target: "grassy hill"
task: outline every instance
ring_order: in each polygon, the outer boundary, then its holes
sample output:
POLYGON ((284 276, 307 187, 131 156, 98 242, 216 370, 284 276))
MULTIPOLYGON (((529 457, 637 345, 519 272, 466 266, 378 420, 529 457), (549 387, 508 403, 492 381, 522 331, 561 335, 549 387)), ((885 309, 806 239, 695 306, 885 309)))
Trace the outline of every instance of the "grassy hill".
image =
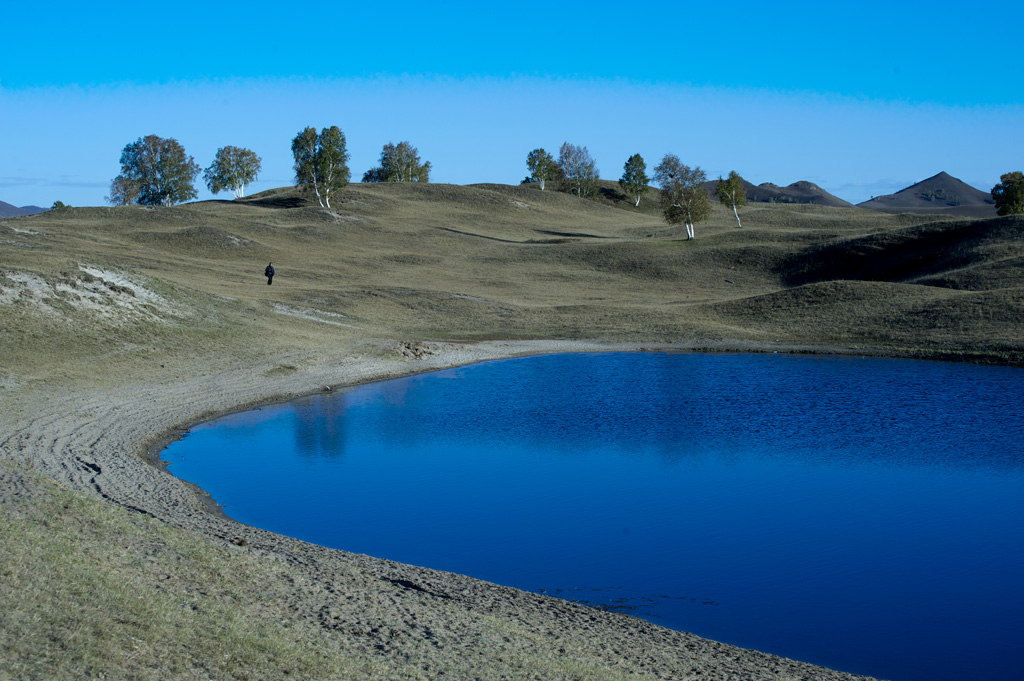
POLYGON ((0 201, 0 218, 23 216, 46 211, 47 209, 32 205, 19 207, 0 201))
MULTIPOLYGON (((768 182, 758 185, 742 180, 742 185, 748 202, 755 203, 812 204, 823 206, 840 207, 853 207, 850 203, 831 194, 810 181, 797 181, 784 187, 768 182)), ((709 194, 716 202, 715 192, 717 185, 717 180, 711 180, 702 184, 709 194)))
POLYGON ((671 342, 683 338, 713 341, 777 339, 800 344, 856 346, 916 355, 1020 361, 1020 219, 969 221, 807 205, 748 205, 743 211, 744 229, 738 231, 730 213, 716 204, 712 219, 698 225, 695 241, 662 221, 652 199, 644 211, 627 202, 593 202, 526 186, 350 185, 329 210, 307 204, 291 189, 272 190, 240 201, 210 201, 169 208, 80 208, 1 221, 0 234, 9 247, 0 283, 10 304, 1 306, 4 344, 20 367, 90 357, 99 344, 143 345, 136 336, 163 323, 194 343, 251 328, 276 336, 287 321, 289 332, 315 339, 329 317, 335 334, 465 341, 477 338, 607 338, 671 342), (127 309, 110 302, 104 315, 82 301, 86 265, 142 278, 167 298, 166 308, 153 308, 147 321, 112 320, 127 309), (868 322, 854 328, 805 322, 807 314, 771 301, 808 296, 807 307, 840 306, 847 294, 838 290, 821 300, 821 284, 835 280, 856 293, 858 315, 868 322), (919 302, 934 327, 895 343, 890 321, 904 296, 919 302), (67 356, 40 359, 32 337, 45 331, 51 343, 64 345, 67 356), (984 328, 971 329, 968 323, 980 303, 998 312, 984 328), (736 316, 738 301, 771 309, 764 320, 736 316), (15 271, 37 276, 45 291, 33 293, 9 277, 15 271), (279 272, 270 288, 260 274, 270 260, 279 272), (888 283, 890 291, 882 295, 877 283, 888 283))
POLYGON ((891 213, 910 212, 937 215, 951 215, 980 218, 994 217, 996 213, 994 202, 989 192, 983 191, 969 185, 945 172, 941 172, 933 176, 893 194, 876 197, 857 205, 861 207, 891 213))
MULTIPOLYGON (((744 229, 718 204, 693 241, 663 221, 651 195, 636 209, 608 183, 599 201, 586 201, 529 186, 350 185, 327 210, 309 203, 289 187, 234 201, 207 201, 170 208, 78 208, 0 220, 0 391, 5 415, 0 427, 0 588, 7 600, 0 619, 0 677, 245 678, 433 678, 595 678, 715 676, 686 655, 734 659, 736 654, 605 613, 590 614, 576 606, 538 606, 539 601, 469 582, 426 588, 439 577, 417 572, 415 588, 391 566, 364 558, 326 558, 306 545, 246 528, 246 541, 189 528, 215 526, 214 516, 190 510, 187 524, 129 506, 92 483, 101 466, 86 458, 102 445, 86 426, 106 413, 98 396, 116 396, 120 406, 146 401, 170 386, 191 395, 240 394, 226 382, 242 367, 254 367, 263 395, 273 394, 276 381, 367 355, 408 363, 435 344, 458 344, 489 339, 582 339, 722 350, 853 352, 1024 365, 1024 220, 1018 217, 976 220, 797 204, 752 204, 742 210, 744 229), (270 287, 261 273, 270 260, 279 272, 270 287), (46 436, 62 420, 72 424, 66 436, 46 436)), ((837 678, 764 657, 764 674, 741 673, 743 678, 837 678)), ((142 465, 142 442, 104 454, 103 470, 142 465)), ((171 519, 191 504, 184 495, 168 504, 171 519)))

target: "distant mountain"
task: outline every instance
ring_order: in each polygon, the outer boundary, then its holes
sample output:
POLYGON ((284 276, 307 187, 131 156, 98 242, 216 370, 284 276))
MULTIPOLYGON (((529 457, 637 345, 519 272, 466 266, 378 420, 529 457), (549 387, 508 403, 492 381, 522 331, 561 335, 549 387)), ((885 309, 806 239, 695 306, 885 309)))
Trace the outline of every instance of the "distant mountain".
POLYGON ((996 210, 990 193, 979 190, 944 172, 940 172, 936 175, 890 195, 880 196, 858 204, 858 207, 890 213, 909 213, 942 214, 976 217, 995 217, 996 210))
POLYGON ((748 192, 748 201, 783 203, 801 203, 840 207, 852 207, 852 204, 829 193, 814 183, 807 181, 797 181, 783 188, 771 183, 764 183, 748 192))
POLYGON ((48 209, 32 205, 21 207, 20 208, 2 201, 0 201, 0 218, 21 216, 44 212, 46 212, 48 209))
MULTIPOLYGON (((852 204, 829 193, 815 184, 808 181, 801 181, 795 182, 785 187, 780 187, 772 183, 764 183, 760 185, 754 185, 743 179, 743 184, 748 202, 811 204, 839 207, 852 207, 852 204)), ((704 183, 705 187, 713 198, 717 180, 704 183)))

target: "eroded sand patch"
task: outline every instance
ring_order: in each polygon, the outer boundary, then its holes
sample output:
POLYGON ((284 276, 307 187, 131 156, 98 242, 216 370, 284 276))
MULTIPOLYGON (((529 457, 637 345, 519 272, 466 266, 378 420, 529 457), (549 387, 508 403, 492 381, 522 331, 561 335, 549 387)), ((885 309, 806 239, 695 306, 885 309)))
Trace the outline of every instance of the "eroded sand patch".
POLYGON ((0 271, 0 305, 24 304, 30 310, 46 316, 65 315, 69 310, 95 314, 108 322, 123 323, 142 320, 159 321, 188 316, 183 308, 150 288, 143 277, 87 264, 78 264, 78 271, 64 272, 57 278, 52 280, 37 274, 25 271, 0 271))

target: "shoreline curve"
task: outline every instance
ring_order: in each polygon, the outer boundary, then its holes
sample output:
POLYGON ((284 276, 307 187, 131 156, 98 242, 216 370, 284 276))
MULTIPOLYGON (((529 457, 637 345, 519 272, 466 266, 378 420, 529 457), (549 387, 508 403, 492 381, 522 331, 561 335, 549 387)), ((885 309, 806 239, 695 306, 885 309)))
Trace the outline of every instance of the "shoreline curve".
MULTIPOLYGON (((336 599, 296 595, 285 604, 297 617, 319 622, 326 631, 334 630, 338 617, 325 618, 322 612, 346 612, 342 594, 362 589, 393 604, 383 610, 383 619, 427 621, 434 640, 462 640, 474 634, 481 618, 508 618, 550 640, 555 651, 570 647, 620 670, 662 678, 820 679, 824 681, 867 678, 705 639, 627 615, 598 610, 553 597, 525 592, 467 577, 323 547, 242 524, 224 514, 205 490, 170 475, 160 457, 162 449, 191 426, 225 414, 287 401, 335 387, 355 385, 485 361, 541 354, 614 351, 771 352, 870 354, 842 349, 739 343, 706 344, 614 343, 595 341, 488 341, 476 343, 371 341, 364 356, 331 357, 282 373, 275 370, 290 358, 279 356, 248 366, 235 366, 211 375, 103 389, 60 389, 27 395, 13 421, 0 426, 0 444, 14 461, 22 460, 64 486, 199 535, 230 551, 244 551, 276 562, 339 595, 336 599)), ((386 640, 380 654, 399 660, 421 648, 416 629, 391 638, 412 641, 404 648, 386 640)), ((493 653, 497 660, 516 654, 517 641, 502 642, 493 653)))

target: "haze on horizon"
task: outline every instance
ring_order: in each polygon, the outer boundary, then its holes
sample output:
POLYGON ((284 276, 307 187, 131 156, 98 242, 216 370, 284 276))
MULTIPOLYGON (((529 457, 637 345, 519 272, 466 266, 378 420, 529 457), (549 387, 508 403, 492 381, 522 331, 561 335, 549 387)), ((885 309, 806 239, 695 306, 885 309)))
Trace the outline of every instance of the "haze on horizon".
MULTIPOLYGON (((176 138, 204 169, 222 145, 249 147, 263 158, 263 172, 247 193, 293 184, 290 141, 302 127, 339 125, 347 135, 354 181, 376 163, 383 144, 409 139, 433 165, 432 181, 464 184, 480 182, 517 183, 523 179, 528 150, 541 146, 556 154, 563 140, 588 147, 605 179, 616 180, 627 157, 639 152, 652 168, 669 151, 714 178, 735 169, 751 183, 809 181, 852 203, 894 192, 943 170, 986 192, 1007 172, 1024 167, 1024 81, 1007 27, 1020 27, 1024 9, 1019 3, 867 3, 826 5, 798 1, 782 9, 744 1, 727 6, 655 1, 638 8, 600 1, 582 8, 456 2, 441 7, 403 2, 319 9, 315 15, 261 2, 223 11, 189 0, 173 9, 112 2, 101 11, 79 4, 33 5, 21 3, 4 11, 8 27, 0 47, 0 200, 17 205, 103 205, 123 146, 147 134, 176 138)), ((197 179, 201 199, 214 198, 197 179)))

